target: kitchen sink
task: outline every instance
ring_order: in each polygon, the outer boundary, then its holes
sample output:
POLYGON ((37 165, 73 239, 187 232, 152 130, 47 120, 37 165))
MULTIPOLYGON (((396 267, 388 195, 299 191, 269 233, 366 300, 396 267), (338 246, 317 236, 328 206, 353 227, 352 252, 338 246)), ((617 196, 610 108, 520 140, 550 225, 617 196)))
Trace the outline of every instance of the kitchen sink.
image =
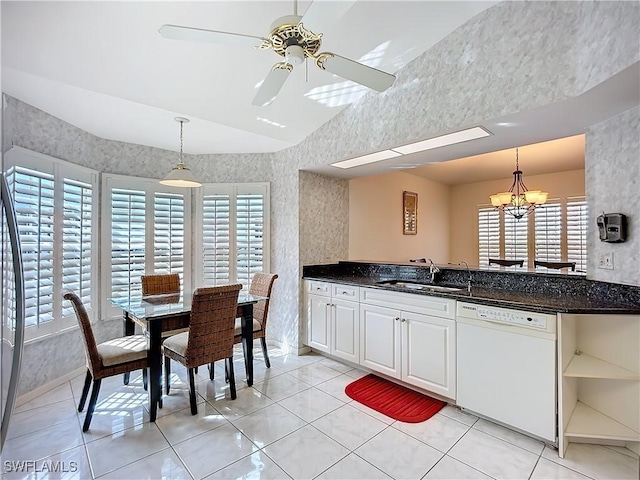
POLYGON ((428 291, 452 292, 456 292, 464 290, 463 288, 429 284, 416 283, 412 282, 408 282, 396 280, 387 280, 378 282, 378 284, 385 285, 413 290, 428 291))

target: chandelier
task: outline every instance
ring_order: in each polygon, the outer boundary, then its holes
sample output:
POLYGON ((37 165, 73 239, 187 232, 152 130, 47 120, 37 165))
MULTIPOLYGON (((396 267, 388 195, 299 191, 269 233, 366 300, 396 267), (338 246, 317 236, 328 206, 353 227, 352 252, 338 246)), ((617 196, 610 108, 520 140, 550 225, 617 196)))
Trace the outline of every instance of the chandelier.
POLYGON ((490 196, 491 202, 493 206, 513 216, 518 220, 532 212, 537 207, 546 203, 548 192, 544 192, 539 190, 528 190, 522 179, 523 172, 519 169, 518 150, 516 147, 516 169, 513 173, 514 179, 509 191, 498 193, 490 196))
POLYGON ((168 186, 194 188, 192 187, 200 187, 201 183, 197 181, 183 160, 183 124, 189 122, 189 119, 182 117, 176 117, 175 120, 180 123, 180 155, 178 163, 160 183, 168 186))

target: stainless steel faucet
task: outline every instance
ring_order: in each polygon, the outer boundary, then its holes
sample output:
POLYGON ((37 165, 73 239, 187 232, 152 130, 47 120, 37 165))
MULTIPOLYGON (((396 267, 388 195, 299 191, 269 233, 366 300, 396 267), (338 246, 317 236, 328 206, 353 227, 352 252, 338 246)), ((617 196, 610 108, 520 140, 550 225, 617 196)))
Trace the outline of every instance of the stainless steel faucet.
POLYGON ((466 261, 462 261, 458 263, 458 264, 460 267, 463 263, 466 267, 469 275, 467 285, 467 289, 468 293, 471 293, 472 275, 468 264, 466 261))
POLYGON ((431 278, 431 283, 435 283, 435 280, 436 274, 440 272, 441 271, 433 262, 431 258, 428 259, 430 263, 429 270, 431 278))

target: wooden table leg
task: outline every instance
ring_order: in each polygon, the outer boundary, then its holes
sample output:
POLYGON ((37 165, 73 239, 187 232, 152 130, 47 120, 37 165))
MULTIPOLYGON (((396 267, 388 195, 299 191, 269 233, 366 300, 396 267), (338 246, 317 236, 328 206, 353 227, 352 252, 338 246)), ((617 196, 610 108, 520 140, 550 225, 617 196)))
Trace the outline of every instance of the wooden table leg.
MULTIPOLYGON (((133 321, 129 316, 126 311, 123 316, 123 336, 127 336, 134 335, 135 331, 135 325, 133 321)), ((124 373, 124 384, 128 386, 130 378, 130 373, 124 373)))
POLYGON ((147 330, 149 337, 149 351, 148 355, 149 371, 149 389, 150 411, 150 421, 155 422, 157 414, 158 405, 161 399, 162 392, 161 379, 162 370, 161 337, 162 328, 161 321, 149 321, 147 330))
POLYGON ((252 386, 253 382, 253 304, 243 305, 242 310, 243 314, 241 318, 242 332, 242 339, 246 373, 248 386, 252 386))

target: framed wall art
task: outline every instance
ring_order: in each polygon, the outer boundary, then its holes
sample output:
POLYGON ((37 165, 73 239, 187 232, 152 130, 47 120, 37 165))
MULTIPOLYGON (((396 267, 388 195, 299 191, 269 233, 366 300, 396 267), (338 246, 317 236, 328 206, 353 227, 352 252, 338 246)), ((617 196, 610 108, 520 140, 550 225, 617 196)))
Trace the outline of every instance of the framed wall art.
POLYGON ((403 235, 417 235, 417 214, 418 194, 413 192, 405 191, 403 193, 403 235))

